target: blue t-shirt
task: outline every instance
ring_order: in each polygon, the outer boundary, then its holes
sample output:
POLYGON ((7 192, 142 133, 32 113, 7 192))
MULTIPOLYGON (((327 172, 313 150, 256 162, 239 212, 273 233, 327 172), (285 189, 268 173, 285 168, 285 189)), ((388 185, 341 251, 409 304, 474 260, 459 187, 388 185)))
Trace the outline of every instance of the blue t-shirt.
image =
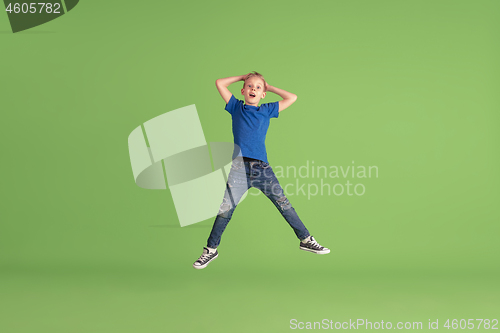
POLYGON ((270 118, 277 118, 279 115, 279 102, 268 103, 257 106, 245 105, 243 101, 236 99, 233 94, 225 108, 232 116, 232 127, 234 139, 234 143, 239 146, 241 150, 239 154, 235 151, 233 155, 233 159, 238 155, 263 161, 267 163, 267 154, 265 144, 265 139, 270 122, 270 118))

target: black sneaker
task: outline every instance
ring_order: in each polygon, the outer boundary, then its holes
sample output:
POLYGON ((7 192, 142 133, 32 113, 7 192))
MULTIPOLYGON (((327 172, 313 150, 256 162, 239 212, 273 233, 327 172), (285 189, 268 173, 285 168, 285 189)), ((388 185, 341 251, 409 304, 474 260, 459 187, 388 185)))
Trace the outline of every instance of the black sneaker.
POLYGON ((300 242, 300 249, 303 250, 308 251, 319 254, 326 254, 330 253, 330 249, 324 247, 317 243, 318 242, 314 239, 315 238, 311 236, 309 237, 308 237, 306 242, 300 242))
POLYGON ((203 253, 200 257, 193 265, 194 268, 198 269, 202 269, 206 267, 211 261, 218 257, 218 253, 216 249, 214 249, 212 253, 207 247, 204 247, 203 253))

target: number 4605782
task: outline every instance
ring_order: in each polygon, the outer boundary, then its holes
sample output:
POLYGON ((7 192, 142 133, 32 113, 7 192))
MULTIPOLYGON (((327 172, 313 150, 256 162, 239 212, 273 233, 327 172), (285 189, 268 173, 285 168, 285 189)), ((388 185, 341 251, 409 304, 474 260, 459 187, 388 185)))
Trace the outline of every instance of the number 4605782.
POLYGON ((464 319, 456 320, 458 319, 453 319, 450 324, 450 319, 448 319, 443 327, 450 329, 450 328, 455 329, 473 329, 475 328, 480 329, 482 324, 484 329, 498 329, 497 324, 498 326, 498 319, 489 320, 491 319, 468 319, 467 321, 464 319))
POLYGON ((55 13, 60 14, 60 4, 56 3, 52 4, 52 3, 14 3, 13 6, 10 2, 6 9, 7 12, 12 13, 12 12, 16 13, 43 13, 41 12, 50 13, 55 13), (39 8, 36 7, 39 6, 39 8))

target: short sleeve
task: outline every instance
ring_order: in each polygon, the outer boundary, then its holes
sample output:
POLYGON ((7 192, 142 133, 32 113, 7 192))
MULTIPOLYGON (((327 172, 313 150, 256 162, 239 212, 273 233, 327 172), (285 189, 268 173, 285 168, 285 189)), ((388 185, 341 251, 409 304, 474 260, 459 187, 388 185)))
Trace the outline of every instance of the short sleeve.
POLYGON ((232 95, 230 99, 226 105, 225 110, 227 110, 232 116, 238 105, 238 100, 232 95))
POLYGON ((267 103, 263 105, 267 111, 268 113, 269 118, 278 118, 279 114, 279 102, 274 102, 272 103, 267 103))

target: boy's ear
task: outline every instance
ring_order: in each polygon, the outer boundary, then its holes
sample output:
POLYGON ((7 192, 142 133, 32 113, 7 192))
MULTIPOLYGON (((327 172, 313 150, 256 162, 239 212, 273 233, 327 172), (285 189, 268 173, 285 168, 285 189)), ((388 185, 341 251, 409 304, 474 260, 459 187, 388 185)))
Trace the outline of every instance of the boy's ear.
POLYGON ((244 88, 241 89, 241 94, 244 95, 244 88))
POLYGON ((262 98, 266 98, 265 97, 267 93, 268 92, 263 92, 262 97, 262 98))

